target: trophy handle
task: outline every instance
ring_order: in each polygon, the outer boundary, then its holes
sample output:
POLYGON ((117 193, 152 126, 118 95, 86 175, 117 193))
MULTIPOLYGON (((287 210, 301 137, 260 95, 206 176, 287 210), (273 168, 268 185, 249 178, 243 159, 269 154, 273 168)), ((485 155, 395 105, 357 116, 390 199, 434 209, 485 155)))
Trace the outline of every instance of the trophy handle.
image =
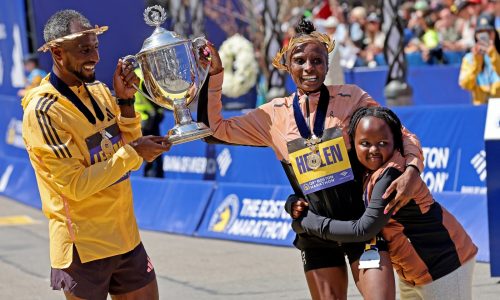
MULTIPOLYGON (((137 61, 136 56, 132 55, 128 55, 122 58, 121 58, 123 62, 126 62, 131 61, 134 68, 137 68, 139 65, 137 61)), ((147 99, 151 101, 156 103, 150 96, 145 93, 139 88, 134 84, 132 84, 132 87, 143 96, 147 99)))
POLYGON ((197 97, 199 92, 204 84, 208 76, 208 73, 210 69, 210 64, 206 67, 204 68, 200 63, 200 49, 204 47, 208 44, 208 42, 204 36, 200 36, 200 37, 195 38, 192 40, 192 44, 194 49, 194 52, 196 56, 198 69, 199 70, 200 86, 197 91, 195 98, 197 97))

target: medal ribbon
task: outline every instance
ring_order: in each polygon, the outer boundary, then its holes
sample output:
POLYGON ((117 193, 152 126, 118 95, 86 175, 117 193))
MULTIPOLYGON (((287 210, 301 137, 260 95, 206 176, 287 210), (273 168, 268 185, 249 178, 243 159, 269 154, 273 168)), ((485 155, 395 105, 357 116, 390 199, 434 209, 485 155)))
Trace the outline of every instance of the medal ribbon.
MULTIPOLYGON (((50 72, 50 81, 53 86, 64 96, 70 100, 77 108, 80 112, 84 114, 87 119, 91 124, 96 125, 96 118, 88 108, 84 104, 78 96, 69 88, 67 84, 62 81, 61 79, 57 77, 54 72, 50 72)), ((95 100, 85 84, 84 82, 83 84, 88 94, 93 108, 95 112, 97 117, 100 121, 104 121, 104 115, 102 111, 95 100)))
MULTIPOLYGON (((325 120, 330 97, 329 92, 326 86, 322 85, 320 89, 320 97, 315 117, 313 132, 316 137, 321 137, 323 133, 325 120)), ((303 138, 307 139, 311 138, 312 134, 310 129, 301 111, 297 92, 295 95, 293 102, 294 118, 300 133, 303 138)), ((308 105, 308 97, 306 100, 308 105)), ((310 111, 307 111, 308 116, 310 111)))

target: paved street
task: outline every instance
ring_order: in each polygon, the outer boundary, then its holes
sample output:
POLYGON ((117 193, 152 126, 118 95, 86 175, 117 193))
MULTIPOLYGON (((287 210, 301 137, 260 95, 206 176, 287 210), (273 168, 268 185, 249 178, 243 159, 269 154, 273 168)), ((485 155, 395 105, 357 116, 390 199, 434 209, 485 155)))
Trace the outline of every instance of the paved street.
MULTIPOLYGON (((155 265, 158 278, 161 299, 201 299, 205 300, 234 299, 310 299, 301 267, 299 252, 293 248, 268 246, 181 236, 155 232, 142 231, 141 234, 146 248, 155 265)), ((0 299, 30 300, 35 299, 63 299, 62 293, 51 291, 49 284, 49 265, 47 221, 40 211, 5 198, 0 197, 0 299), (8 222, 15 223, 11 225, 4 225, 8 222)), ((500 300, 500 289, 499 278, 490 278, 489 273, 489 264, 480 263, 476 265, 473 290, 474 299, 487 300, 500 300)), ((362 299, 350 280, 349 299, 362 299)))

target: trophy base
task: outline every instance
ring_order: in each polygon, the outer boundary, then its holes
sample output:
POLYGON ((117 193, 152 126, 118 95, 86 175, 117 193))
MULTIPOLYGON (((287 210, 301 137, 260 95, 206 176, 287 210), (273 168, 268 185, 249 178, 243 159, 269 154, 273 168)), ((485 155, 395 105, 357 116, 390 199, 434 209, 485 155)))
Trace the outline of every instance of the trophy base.
POLYGON ((168 141, 174 145, 175 145, 192 141, 203 138, 209 136, 213 134, 212 130, 202 123, 191 122, 187 124, 181 125, 177 125, 171 129, 168 133, 168 141))

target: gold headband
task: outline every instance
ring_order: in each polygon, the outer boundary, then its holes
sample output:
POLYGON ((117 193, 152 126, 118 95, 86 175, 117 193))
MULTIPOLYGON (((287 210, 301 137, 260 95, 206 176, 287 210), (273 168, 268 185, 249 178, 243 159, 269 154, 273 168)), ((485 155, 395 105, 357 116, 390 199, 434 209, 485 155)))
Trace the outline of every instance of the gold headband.
POLYGON ((317 41, 325 45, 329 54, 335 47, 335 41, 330 39, 330 37, 326 34, 321 33, 314 30, 312 33, 294 38, 291 39, 288 44, 278 51, 274 58, 272 63, 277 69, 287 71, 288 69, 285 63, 282 62, 284 55, 289 51, 293 50, 298 44, 311 40, 317 41))
POLYGON ((100 27, 96 25, 93 29, 90 29, 71 34, 58 38, 55 39, 46 43, 37 50, 45 52, 51 49, 51 47, 55 47, 56 46, 62 42, 75 39, 84 35, 85 34, 94 33, 97 35, 99 35, 108 30, 108 26, 102 26, 100 27))

